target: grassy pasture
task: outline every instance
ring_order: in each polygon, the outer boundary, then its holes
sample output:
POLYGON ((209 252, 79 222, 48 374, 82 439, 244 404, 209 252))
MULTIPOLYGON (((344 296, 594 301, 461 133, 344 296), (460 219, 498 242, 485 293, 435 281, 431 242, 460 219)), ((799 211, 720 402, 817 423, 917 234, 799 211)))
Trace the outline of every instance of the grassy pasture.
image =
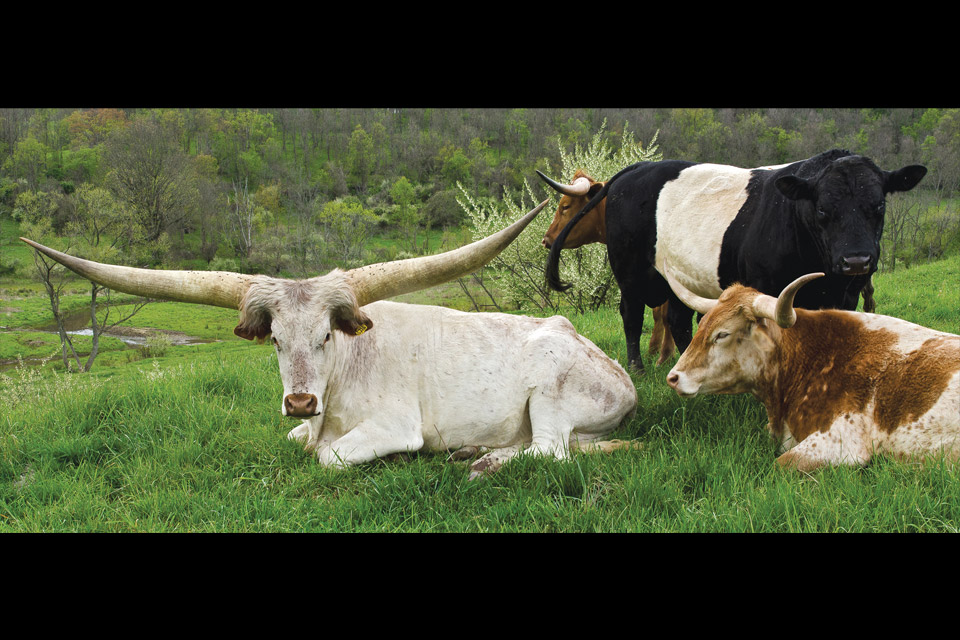
MULTIPOLYGON (((272 349, 233 337, 236 312, 167 302, 148 306, 132 323, 206 336, 219 342, 170 348, 164 357, 127 362, 104 353, 91 374, 71 375, 48 368, 9 371, 0 381, 0 531, 44 532, 744 532, 956 532, 960 523, 960 470, 940 461, 910 465, 880 458, 865 469, 834 468, 811 474, 785 473, 774 466, 774 445, 764 430, 766 419, 762 406, 749 396, 678 398, 663 381, 671 363, 634 377, 640 403, 636 416, 611 436, 641 441, 642 450, 609 454, 578 454, 568 463, 521 457, 483 481, 466 482, 466 463, 446 463, 444 455, 424 453, 405 460, 380 460, 341 471, 324 469, 285 434, 298 423, 279 415, 281 386, 272 349)), ((960 256, 875 277, 878 311, 942 330, 960 333, 960 256)), ((619 314, 610 309, 569 317, 580 331, 621 363, 626 359, 619 314)), ((31 294, 13 301, 12 286, 1 285, 0 306, 33 310, 31 294)), ((12 310, 1 324, 27 327, 12 310)), ((416 302, 430 303, 439 290, 418 294, 416 302)))

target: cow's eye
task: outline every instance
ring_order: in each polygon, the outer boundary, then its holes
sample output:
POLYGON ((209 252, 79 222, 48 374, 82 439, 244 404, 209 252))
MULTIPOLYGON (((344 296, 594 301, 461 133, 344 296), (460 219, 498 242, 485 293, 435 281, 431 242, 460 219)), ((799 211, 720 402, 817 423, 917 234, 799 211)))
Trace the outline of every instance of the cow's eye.
POLYGON ((827 218, 827 214, 822 208, 818 207, 817 210, 817 215, 820 220, 827 218))
POLYGON ((325 337, 324 341, 324 345, 325 344, 329 341, 331 337, 331 333, 328 332, 325 337))
POLYGON ((277 349, 281 348, 280 347, 278 340, 274 337, 271 337, 272 342, 277 349))
POLYGON ((728 334, 730 333, 721 331, 716 335, 714 341, 717 342, 721 341, 721 340, 726 338, 730 335, 728 334))

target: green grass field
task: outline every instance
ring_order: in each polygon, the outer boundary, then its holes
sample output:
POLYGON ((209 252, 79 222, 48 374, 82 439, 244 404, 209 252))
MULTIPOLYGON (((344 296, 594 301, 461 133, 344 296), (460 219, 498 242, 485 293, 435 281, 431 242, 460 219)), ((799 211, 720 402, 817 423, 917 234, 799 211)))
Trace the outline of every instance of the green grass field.
MULTIPOLYGON (((570 463, 521 457, 484 480, 468 482, 466 463, 447 463, 444 455, 425 453, 403 460, 381 460, 340 471, 325 469, 285 435, 299 422, 280 416, 281 385, 272 346, 251 344, 232 335, 236 311, 158 302, 134 317, 133 324, 185 332, 219 342, 170 348, 164 357, 125 361, 122 348, 103 354, 90 374, 68 374, 50 367, 13 369, 0 379, 0 531, 25 532, 725 532, 956 532, 960 526, 960 470, 938 461, 919 464, 880 459, 863 469, 831 468, 809 475, 777 469, 762 406, 750 396, 678 398, 663 381, 672 361, 658 368, 648 361, 646 375, 634 376, 640 402, 636 416, 611 436, 641 441, 642 449, 608 454, 576 454, 570 463)), ((960 256, 875 277, 878 311, 942 330, 960 333, 960 256)), ((578 329, 621 363, 627 358, 619 314, 610 309, 569 317, 578 329)), ((0 324, 10 327, 36 326, 17 314, 40 313, 43 292, 10 281, 0 283, 0 307, 23 309, 6 312, 0 324)), ((430 292, 421 292, 416 302, 431 303, 430 292)))

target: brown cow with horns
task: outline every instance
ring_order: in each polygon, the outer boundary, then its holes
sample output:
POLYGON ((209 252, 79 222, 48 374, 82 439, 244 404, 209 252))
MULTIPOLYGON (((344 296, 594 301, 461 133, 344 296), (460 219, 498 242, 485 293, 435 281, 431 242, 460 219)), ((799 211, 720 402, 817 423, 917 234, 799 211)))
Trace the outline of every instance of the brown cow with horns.
POLYGON ((805 471, 836 464, 865 465, 876 452, 905 458, 943 453, 955 461, 960 455, 960 336, 933 330, 888 316, 837 310, 813 311, 793 308, 794 295, 803 284, 823 276, 822 272, 797 278, 776 298, 738 284, 728 287, 717 300, 698 297, 667 274, 671 288, 689 307, 705 314, 691 343, 666 378, 679 395, 751 393, 764 403, 769 417, 768 428, 786 452, 779 456, 778 463, 805 471))
MULTIPOLYGON (((549 250, 559 234, 570 221, 606 183, 593 180, 584 170, 580 169, 575 174, 570 185, 566 185, 553 180, 538 170, 537 173, 545 183, 562 195, 552 221, 542 240, 542 245, 549 250)), ((574 249, 586 244, 597 243, 606 244, 606 200, 605 198, 568 234, 563 249, 574 249)), ((652 309, 654 324, 648 349, 648 355, 659 354, 656 364, 660 365, 673 356, 677 348, 667 324, 668 302, 652 309)))

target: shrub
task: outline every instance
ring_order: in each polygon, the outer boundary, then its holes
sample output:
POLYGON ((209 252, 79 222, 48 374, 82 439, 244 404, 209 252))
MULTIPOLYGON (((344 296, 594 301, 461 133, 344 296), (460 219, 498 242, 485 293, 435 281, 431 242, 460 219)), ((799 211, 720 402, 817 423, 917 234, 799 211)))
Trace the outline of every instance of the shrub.
MULTIPOLYGON (((550 291, 544 282, 544 269, 547 255, 541 243, 542 237, 550 225, 556 206, 548 204, 545 209, 512 244, 490 263, 507 298, 521 308, 558 310, 565 303, 581 311, 619 303, 619 292, 607 261, 605 245, 594 244, 567 251, 565 259, 561 260, 560 271, 562 279, 574 285, 568 292, 558 293, 550 291)), ((577 169, 583 169, 596 180, 606 180, 625 167, 639 161, 653 161, 661 159, 655 135, 646 149, 637 141, 625 126, 619 149, 613 150, 604 134, 605 122, 585 150, 577 144, 572 154, 565 153, 558 136, 562 168, 557 180, 571 179, 577 169)), ((524 178, 524 191, 518 194, 505 194, 502 201, 486 198, 473 198, 459 182, 457 200, 472 223, 474 239, 480 239, 509 225, 535 206, 543 198, 534 194, 529 181, 524 178)), ((557 203, 559 195, 547 186, 548 195, 557 203)))
POLYGON ((161 357, 165 355, 172 343, 171 339, 164 333, 152 333, 146 339, 145 344, 139 347, 138 350, 144 358, 155 357, 161 357))

